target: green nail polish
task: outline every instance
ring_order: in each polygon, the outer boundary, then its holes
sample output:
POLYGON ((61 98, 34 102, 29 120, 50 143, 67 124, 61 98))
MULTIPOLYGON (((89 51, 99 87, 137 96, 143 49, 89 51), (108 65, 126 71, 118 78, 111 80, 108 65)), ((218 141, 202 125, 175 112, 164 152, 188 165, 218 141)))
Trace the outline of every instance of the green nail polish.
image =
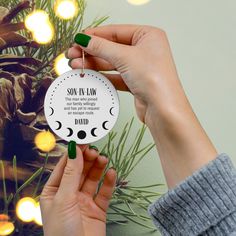
POLYGON ((74 141, 70 141, 68 145, 68 155, 70 159, 75 159, 76 157, 76 142, 74 141))
POLYGON ((104 156, 108 158, 108 155, 106 153, 102 152, 98 155, 104 156))
POLYGON ((88 35, 82 33, 78 33, 78 35, 77 33, 74 39, 75 42, 80 45, 84 47, 87 47, 91 39, 92 38, 88 35))
POLYGON ((89 149, 93 149, 97 151, 98 151, 98 148, 97 147, 93 145, 89 145, 89 149))

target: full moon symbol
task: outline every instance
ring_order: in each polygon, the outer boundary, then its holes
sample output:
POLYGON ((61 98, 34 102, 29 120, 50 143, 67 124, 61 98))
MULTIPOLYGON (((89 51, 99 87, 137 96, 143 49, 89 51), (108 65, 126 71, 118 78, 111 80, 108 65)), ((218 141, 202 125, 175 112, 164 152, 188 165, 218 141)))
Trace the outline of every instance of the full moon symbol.
POLYGON ((57 124, 58 122, 59 127, 55 130, 57 130, 61 129, 62 125, 63 124, 59 121, 56 121, 57 124))
POLYGON ((112 109, 115 107, 111 107, 109 111, 112 116, 114 116, 113 112, 112 114, 112 109))
POLYGON ((95 131, 97 128, 96 127, 91 130, 91 135, 95 137, 97 137, 97 134, 96 136, 95 131))
POLYGON ((107 130, 109 129, 105 126, 108 121, 104 121, 102 124, 103 129, 107 130))

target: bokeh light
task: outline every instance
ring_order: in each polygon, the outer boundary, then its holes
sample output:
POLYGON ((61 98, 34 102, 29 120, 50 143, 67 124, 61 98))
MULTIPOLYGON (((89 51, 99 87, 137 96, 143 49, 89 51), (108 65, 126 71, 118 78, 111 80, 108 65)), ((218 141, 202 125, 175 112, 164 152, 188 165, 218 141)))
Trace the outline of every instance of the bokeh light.
POLYGON ((51 42, 54 36, 54 29, 49 19, 49 17, 47 13, 45 11, 41 10, 36 10, 29 14, 25 19, 25 24, 26 28, 32 32, 33 36, 33 38, 37 43, 42 44, 47 44, 51 42))
POLYGON ((15 228, 13 223, 11 222, 6 222, 8 221, 4 222, 1 222, 0 220, 0 235, 3 236, 9 235, 13 232, 15 228))
POLYGON ((149 0, 127 0, 130 4, 135 5, 143 5, 148 3, 149 2, 151 1, 149 0))
POLYGON ((60 75, 66 72, 71 70, 71 67, 68 65, 69 59, 66 58, 64 53, 60 54, 55 60, 54 66, 55 72, 58 74, 56 75, 60 75))
POLYGON ((41 131, 43 132, 39 132, 35 137, 35 144, 38 149, 44 152, 48 152, 54 149, 56 145, 56 141, 55 137, 51 132, 47 131, 41 131))
POLYGON ((78 4, 73 0, 57 0, 55 4, 55 12, 58 17, 62 19, 68 20, 69 19, 73 19, 71 18, 75 17, 78 12, 78 4))
POLYGON ((25 25, 27 29, 33 32, 34 31, 39 27, 40 27, 41 24, 44 24, 48 22, 49 21, 49 17, 47 13, 45 11, 41 10, 37 10, 31 13, 27 16, 26 17, 25 21, 25 25))
POLYGON ((40 28, 39 26, 37 30, 33 31, 33 37, 36 42, 40 44, 47 44, 51 42, 54 36, 54 30, 50 22, 46 22, 48 23, 44 23, 40 28))
POLYGON ((42 226, 43 224, 42 223, 42 219, 40 207, 40 203, 38 201, 35 206, 35 210, 34 221, 37 225, 42 226))
POLYGON ((35 216, 35 204, 36 204, 35 200, 29 197, 25 197, 25 198, 20 199, 17 204, 16 209, 16 214, 20 220, 22 220, 24 222, 29 222, 33 220, 35 216))

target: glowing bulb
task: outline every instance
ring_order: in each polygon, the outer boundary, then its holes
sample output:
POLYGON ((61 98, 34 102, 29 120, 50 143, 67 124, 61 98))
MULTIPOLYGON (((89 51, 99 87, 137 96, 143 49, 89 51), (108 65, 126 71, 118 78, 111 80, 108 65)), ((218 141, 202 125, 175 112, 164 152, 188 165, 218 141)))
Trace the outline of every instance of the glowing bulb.
POLYGON ((38 27, 45 23, 49 21, 49 17, 47 13, 45 11, 39 10, 37 10, 33 12, 26 17, 25 21, 25 25, 27 29, 31 31, 35 31, 38 27))
POLYGON ((36 42, 40 44, 46 44, 52 41, 52 40, 54 36, 54 32, 53 28, 50 23, 51 22, 46 22, 48 23, 43 24, 39 27, 38 28, 37 30, 33 31, 33 37, 36 42))
POLYGON ((51 132, 47 131, 43 131, 39 133, 38 133, 35 138, 35 144, 37 148, 44 152, 48 152, 52 150, 52 148, 53 150, 56 144, 56 140, 54 136, 51 132))
POLYGON ((78 10, 78 6, 74 0, 61 0, 55 4, 55 11, 57 16, 63 19, 67 20, 72 18, 77 14, 78 10))
POLYGON ((143 5, 149 2, 151 0, 127 0, 130 4, 135 5, 143 5))
POLYGON ((56 59, 54 65, 55 73, 56 71, 57 75, 60 75, 66 72, 71 70, 71 67, 68 65, 69 59, 66 58, 64 53, 62 54, 60 54, 56 59))
POLYGON ((41 214, 40 205, 38 201, 35 206, 35 209, 34 222, 40 226, 44 225, 42 223, 42 218, 41 214))
POLYGON ((20 219, 24 222, 29 222, 33 220, 35 216, 35 203, 34 199, 33 199, 29 197, 25 197, 18 201, 16 208, 16 213, 19 219, 20 219))
POLYGON ((6 222, 8 221, 2 222, 0 220, 0 235, 3 236, 9 235, 13 232, 15 228, 13 223, 11 222, 6 222))

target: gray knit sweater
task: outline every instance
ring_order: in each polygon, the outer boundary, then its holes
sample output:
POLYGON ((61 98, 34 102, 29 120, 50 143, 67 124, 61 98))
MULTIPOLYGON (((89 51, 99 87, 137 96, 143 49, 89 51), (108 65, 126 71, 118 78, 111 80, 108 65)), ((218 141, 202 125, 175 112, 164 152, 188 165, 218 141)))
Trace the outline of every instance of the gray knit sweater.
POLYGON ((236 236, 236 171, 229 157, 225 154, 220 154, 216 159, 205 166, 181 183, 176 187, 168 192, 158 200, 149 206, 148 211, 153 220, 154 223, 163 235, 185 236, 202 235, 218 236, 225 235, 236 236))

